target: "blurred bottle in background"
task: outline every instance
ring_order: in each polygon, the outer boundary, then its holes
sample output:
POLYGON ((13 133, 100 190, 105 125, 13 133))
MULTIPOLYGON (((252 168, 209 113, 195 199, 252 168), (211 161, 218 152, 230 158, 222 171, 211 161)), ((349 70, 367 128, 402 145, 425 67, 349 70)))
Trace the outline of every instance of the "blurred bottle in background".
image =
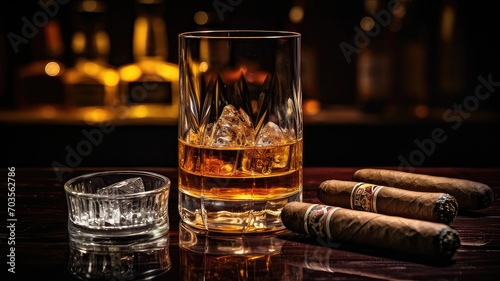
POLYGON ((312 24, 313 17, 316 16, 314 10, 314 5, 307 5, 306 1, 302 0, 296 0, 290 8, 288 15, 288 28, 292 31, 301 33, 301 76, 303 99, 303 113, 306 115, 315 115, 321 110, 321 99, 319 89, 319 85, 318 52, 314 45, 320 41, 315 38, 318 33, 314 31, 314 27, 312 24))
POLYGON ((113 67, 108 64, 110 47, 109 38, 105 25, 106 7, 105 2, 92 0, 84 0, 74 3, 73 11, 74 29, 72 36, 72 50, 75 57, 75 62, 74 66, 68 69, 63 76, 65 85, 66 105, 70 107, 101 106, 110 106, 117 97, 119 77, 117 72, 113 67))
POLYGON ((28 108, 44 106, 59 107, 64 106, 64 85, 62 80, 62 76, 66 68, 63 62, 64 46, 59 23, 56 18, 47 19, 47 23, 39 28, 34 36, 29 42, 31 46, 32 57, 32 61, 25 65, 20 66, 17 73, 16 90, 16 97, 18 108, 28 108))
POLYGON ((362 39, 363 43, 357 58, 357 102, 360 110, 367 113, 372 113, 381 114, 386 112, 391 97, 393 93, 394 34, 389 28, 392 19, 391 14, 392 12, 383 0, 364 0, 364 6, 365 16, 360 20, 358 34, 362 39))
POLYGON ((397 46, 394 53, 395 58, 394 63, 394 91, 391 103, 392 103, 391 114, 398 116, 424 118, 428 116, 429 112, 429 98, 428 65, 429 36, 425 19, 421 17, 422 11, 418 1, 403 0, 399 0, 392 12, 392 20, 389 26, 389 30, 396 33, 395 41, 397 46))
POLYGON ((159 0, 136 0, 137 16, 134 23, 133 38, 133 48, 134 62, 130 64, 124 65, 118 68, 120 79, 119 90, 120 100, 130 108, 129 113, 133 117, 159 117, 178 118, 178 65, 168 61, 168 52, 167 31, 164 19, 164 11, 165 5, 163 1, 159 0))
POLYGON ((439 34, 437 49, 437 72, 438 106, 449 108, 453 103, 458 102, 463 98, 466 85, 466 57, 464 35, 464 18, 462 18, 461 10, 459 5, 460 1, 444 0, 441 3, 438 26, 439 34))

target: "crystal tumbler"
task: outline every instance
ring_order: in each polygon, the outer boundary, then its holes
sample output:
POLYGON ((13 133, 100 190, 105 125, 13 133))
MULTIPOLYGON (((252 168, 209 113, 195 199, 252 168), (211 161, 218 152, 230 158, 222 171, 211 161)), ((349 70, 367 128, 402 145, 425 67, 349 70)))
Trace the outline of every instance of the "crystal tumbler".
POLYGON ((280 211, 287 202, 302 201, 302 182, 303 178, 302 151, 303 130, 302 97, 300 73, 300 34, 286 31, 242 30, 216 30, 179 33, 180 109, 178 138, 179 148, 179 211, 182 220, 191 226, 207 230, 227 232, 249 232, 272 231, 284 228, 280 220, 280 211))

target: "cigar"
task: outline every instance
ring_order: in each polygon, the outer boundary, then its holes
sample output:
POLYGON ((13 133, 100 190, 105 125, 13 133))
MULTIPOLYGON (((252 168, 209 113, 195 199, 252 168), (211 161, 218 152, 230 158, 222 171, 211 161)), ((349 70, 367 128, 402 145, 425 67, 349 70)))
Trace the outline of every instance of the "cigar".
POLYGON ((446 193, 434 192, 420 192, 361 182, 334 180, 328 180, 321 183, 317 192, 318 197, 321 202, 327 205, 331 205, 340 207, 389 215, 449 224, 454 220, 458 212, 456 199, 452 196, 446 193))
POLYGON ((316 204, 301 202, 290 202, 285 205, 281 212, 281 219, 285 227, 292 232, 303 234, 318 238, 327 239, 334 242, 357 244, 412 255, 416 257, 439 261, 450 260, 460 245, 460 239, 457 231, 445 224, 394 216, 391 216, 321 204, 316 204))
POLYGON ((444 177, 405 172, 395 170, 379 169, 360 169, 355 172, 353 176, 354 181, 368 182, 374 184, 385 185, 408 190, 424 192, 441 192, 451 194, 457 201, 459 210, 477 210, 486 208, 492 204, 494 197, 492 189, 488 185, 481 183, 463 179, 444 177))

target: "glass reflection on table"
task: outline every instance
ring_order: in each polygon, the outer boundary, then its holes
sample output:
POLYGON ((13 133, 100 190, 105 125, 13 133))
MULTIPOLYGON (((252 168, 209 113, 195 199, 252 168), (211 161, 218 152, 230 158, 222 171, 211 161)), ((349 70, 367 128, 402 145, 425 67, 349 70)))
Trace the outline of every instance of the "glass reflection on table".
POLYGON ((148 280, 164 274, 170 269, 172 264, 169 253, 169 234, 154 240, 148 240, 130 244, 125 243, 121 244, 105 245, 82 243, 76 240, 70 239, 70 255, 68 263, 68 268, 69 272, 79 279, 86 280, 148 280))
POLYGON ((283 258, 280 254, 282 245, 286 242, 280 236, 281 232, 242 234, 233 234, 210 232, 193 228, 181 222, 179 232, 181 280, 198 280, 302 280, 300 272, 296 272, 297 266, 290 267, 285 263, 283 258))

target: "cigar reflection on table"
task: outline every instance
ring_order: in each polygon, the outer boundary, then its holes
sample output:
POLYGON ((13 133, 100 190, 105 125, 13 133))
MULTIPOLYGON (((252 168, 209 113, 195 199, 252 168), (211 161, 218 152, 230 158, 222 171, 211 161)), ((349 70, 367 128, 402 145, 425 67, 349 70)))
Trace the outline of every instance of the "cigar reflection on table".
POLYGON ((275 232, 267 234, 227 234, 207 232, 202 230, 194 229, 180 221, 179 235, 181 280, 250 280, 301 280, 300 275, 294 272, 290 272, 280 256, 281 247, 286 240, 279 238, 280 232, 275 232))
POLYGON ((303 280, 308 280, 314 273, 314 271, 344 274, 366 278, 372 278, 382 280, 409 280, 404 278, 404 272, 396 270, 390 270, 381 272, 380 260, 375 261, 378 265, 370 266, 369 261, 366 261, 366 257, 354 252, 348 252, 337 249, 335 244, 331 242, 331 247, 326 247, 321 245, 309 244, 293 241, 288 241, 282 246, 281 255, 284 263, 288 265, 290 271, 301 272, 303 280))

